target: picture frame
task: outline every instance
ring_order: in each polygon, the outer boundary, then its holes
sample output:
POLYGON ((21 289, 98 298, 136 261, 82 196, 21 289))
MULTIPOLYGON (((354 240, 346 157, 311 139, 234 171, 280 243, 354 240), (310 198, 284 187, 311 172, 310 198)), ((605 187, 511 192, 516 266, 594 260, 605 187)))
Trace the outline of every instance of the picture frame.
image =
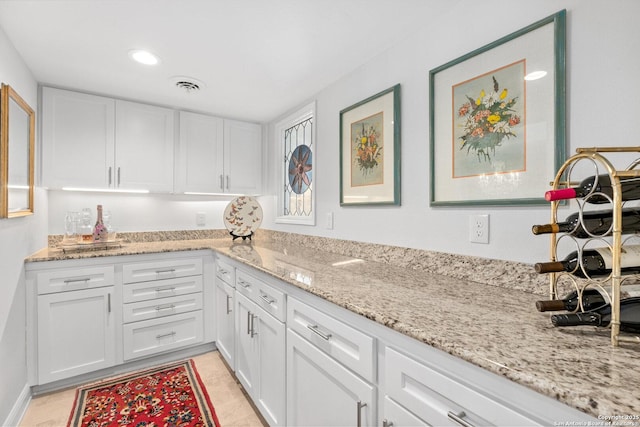
POLYGON ((340 206, 381 205, 400 205, 400 84, 398 84, 340 111, 340 206))
POLYGON ((430 112, 430 206, 495 205, 522 205, 549 204, 544 199, 544 194, 557 171, 566 160, 565 92, 566 9, 552 15, 434 69, 429 72, 430 112))

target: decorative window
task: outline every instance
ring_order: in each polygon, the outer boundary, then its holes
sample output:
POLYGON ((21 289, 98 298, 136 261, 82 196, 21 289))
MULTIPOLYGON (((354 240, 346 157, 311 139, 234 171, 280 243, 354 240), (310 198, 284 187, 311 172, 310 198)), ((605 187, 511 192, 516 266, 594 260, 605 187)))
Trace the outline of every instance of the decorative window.
POLYGON ((315 103, 312 103, 288 117, 276 125, 276 130, 281 148, 282 189, 278 198, 278 216, 275 222, 308 225, 315 225, 314 157, 315 143, 315 103))

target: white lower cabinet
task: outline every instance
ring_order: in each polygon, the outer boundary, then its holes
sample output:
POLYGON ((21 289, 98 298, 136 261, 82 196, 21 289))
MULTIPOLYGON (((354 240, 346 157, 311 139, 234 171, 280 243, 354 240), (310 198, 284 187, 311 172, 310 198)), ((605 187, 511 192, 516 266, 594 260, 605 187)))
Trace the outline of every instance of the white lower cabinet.
POLYGON ((285 421, 285 406, 286 402, 285 381, 285 325, 242 294, 237 291, 235 308, 236 338, 236 356, 235 371, 238 379, 252 399, 270 426, 281 426, 288 425, 285 421))
POLYGON ((213 259, 210 253, 192 252, 106 257, 31 263, 24 264, 28 299, 27 309, 27 357, 29 384, 48 391, 75 382, 81 375, 83 380, 95 375, 96 371, 120 365, 131 360, 158 355, 170 351, 183 350, 187 353, 200 344, 213 343, 215 334, 213 259))
POLYGON ((370 426, 375 424, 376 404, 376 388, 362 379, 295 332, 288 328, 287 333, 287 425, 294 426, 370 426))
POLYGON ((229 366, 231 370, 235 370, 235 289, 224 281, 216 278, 216 337, 216 345, 221 354, 229 366))
POLYGON ((385 396, 382 405, 382 412, 381 416, 382 420, 382 427, 418 427, 428 425, 434 425, 432 424, 428 424, 423 420, 419 418, 392 400, 387 396, 385 396))
POLYGON ((37 316, 38 334, 37 338, 38 358, 38 383, 46 383, 113 366, 116 359, 115 343, 116 321, 112 305, 114 286, 45 294, 37 297, 37 316))

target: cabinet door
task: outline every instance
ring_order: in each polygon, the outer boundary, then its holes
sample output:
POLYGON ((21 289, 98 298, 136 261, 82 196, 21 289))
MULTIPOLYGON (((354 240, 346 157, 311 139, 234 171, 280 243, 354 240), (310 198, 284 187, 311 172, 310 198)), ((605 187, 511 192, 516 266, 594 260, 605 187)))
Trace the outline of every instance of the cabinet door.
POLYGON ((401 406, 392 400, 387 396, 385 396, 383 404, 384 409, 381 415, 383 427, 418 427, 430 425, 423 421, 401 406))
POLYGON ((113 99, 45 87, 42 93, 42 186, 54 189, 65 187, 108 188, 114 179, 114 135, 115 103, 113 99))
POLYGON ((216 277, 216 323, 217 333, 216 346, 232 370, 235 370, 235 363, 234 359, 235 353, 235 323, 234 319, 235 313, 234 302, 234 296, 235 292, 233 288, 216 277))
POLYGON ((285 325, 262 309, 256 307, 257 315, 252 326, 254 330, 254 338, 258 343, 256 358, 258 379, 255 383, 254 392, 252 398, 269 425, 273 427, 286 425, 286 396, 285 363, 286 352, 285 341, 285 325))
POLYGON ((287 425, 296 426, 357 426, 360 418, 360 425, 375 425, 375 388, 360 378, 293 331, 287 329, 287 425))
POLYGON ((256 194, 261 192, 262 170, 262 155, 261 126, 257 124, 230 120, 224 120, 224 191, 229 193, 256 194))
POLYGON ((116 136, 115 173, 116 187, 124 189, 141 189, 159 192, 173 192, 174 126, 174 111, 169 109, 118 100, 116 104, 116 136))
POLYGON ((176 163, 176 180, 175 192, 181 192, 212 193, 224 191, 223 186, 223 120, 216 117, 186 112, 179 112, 180 135, 176 163))
POLYGON ((39 385, 108 367, 113 366, 115 362, 115 316, 111 308, 113 287, 100 288, 43 295, 38 297, 38 371, 39 385))
POLYGON ((235 306, 236 342, 236 376, 249 395, 253 395, 254 383, 257 377, 257 364, 255 360, 258 349, 258 340, 253 338, 253 332, 251 326, 254 320, 256 305, 241 294, 237 293, 235 295, 236 302, 235 306))

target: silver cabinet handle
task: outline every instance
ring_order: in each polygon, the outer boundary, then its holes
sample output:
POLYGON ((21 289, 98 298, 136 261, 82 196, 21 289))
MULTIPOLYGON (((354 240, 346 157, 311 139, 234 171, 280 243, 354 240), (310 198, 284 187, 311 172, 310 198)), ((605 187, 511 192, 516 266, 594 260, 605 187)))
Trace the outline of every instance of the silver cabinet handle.
POLYGON ((463 419, 466 415, 467 414, 463 411, 458 412, 460 413, 454 413, 453 411, 449 411, 447 414, 448 417, 460 425, 464 427, 475 427, 474 425, 463 419))
POLYGON ((176 333, 177 332, 173 331, 172 332, 164 334, 158 335, 157 334, 156 339, 159 339, 176 335, 176 333))
POLYGON ((158 312, 160 311, 167 310, 172 310, 176 307, 175 306, 174 304, 170 304, 172 305, 161 307, 163 306, 156 306, 155 310, 158 312))
POLYGON ((176 269, 166 269, 162 270, 157 270, 155 271, 157 275, 165 274, 170 273, 175 273, 176 269))
POLYGON ((226 189, 229 190, 229 175, 226 175, 226 189))
POLYGON ((255 332, 255 324, 254 320, 259 316, 251 314, 251 330, 250 337, 252 338, 256 335, 259 333, 255 332))
POLYGON ((219 177, 220 183, 220 189, 223 190, 224 190, 223 177, 222 173, 219 177))
POLYGON ((120 186, 121 178, 121 169, 119 166, 117 169, 117 184, 118 188, 120 186))
POLYGON ((247 334, 250 335, 251 333, 251 313, 249 310, 247 313, 247 334))
POLYGON ((68 284, 82 282, 86 283, 90 281, 90 278, 86 277, 88 278, 70 279, 68 279, 64 280, 63 284, 68 284))
POLYGON ((111 187, 112 183, 112 169, 111 165, 108 169, 108 186, 111 187))
POLYGON ((362 408, 366 407, 368 405, 365 403, 360 402, 362 401, 357 401, 357 427, 361 427, 362 423, 362 416, 361 412, 362 408))
POLYGON ((307 328, 322 338, 328 341, 331 338, 332 334, 326 334, 322 332, 318 329, 318 325, 307 325, 307 328))
POLYGON ((267 297, 269 296, 265 294, 261 294, 260 297, 261 299, 267 303, 267 304, 271 305, 277 300, 267 297))
POLYGON ((111 313, 111 293, 108 294, 108 299, 107 303, 108 313, 111 313))
POLYGON ((238 279, 238 284, 240 284, 245 289, 250 287, 251 285, 251 283, 245 281, 240 279, 239 281, 238 279))
POLYGON ((389 421, 386 419, 384 419, 382 425, 384 427, 393 427, 393 422, 389 421))
POLYGON ((230 314, 232 310, 231 311, 230 305, 230 301, 232 298, 231 296, 227 295, 226 296, 226 313, 229 314, 230 314))
POLYGON ((222 275, 227 275, 230 273, 224 269, 219 267, 218 270, 218 272, 222 275))
POLYGON ((176 288, 174 287, 171 287, 167 288, 156 288, 155 291, 156 293, 165 292, 174 292, 176 288))

